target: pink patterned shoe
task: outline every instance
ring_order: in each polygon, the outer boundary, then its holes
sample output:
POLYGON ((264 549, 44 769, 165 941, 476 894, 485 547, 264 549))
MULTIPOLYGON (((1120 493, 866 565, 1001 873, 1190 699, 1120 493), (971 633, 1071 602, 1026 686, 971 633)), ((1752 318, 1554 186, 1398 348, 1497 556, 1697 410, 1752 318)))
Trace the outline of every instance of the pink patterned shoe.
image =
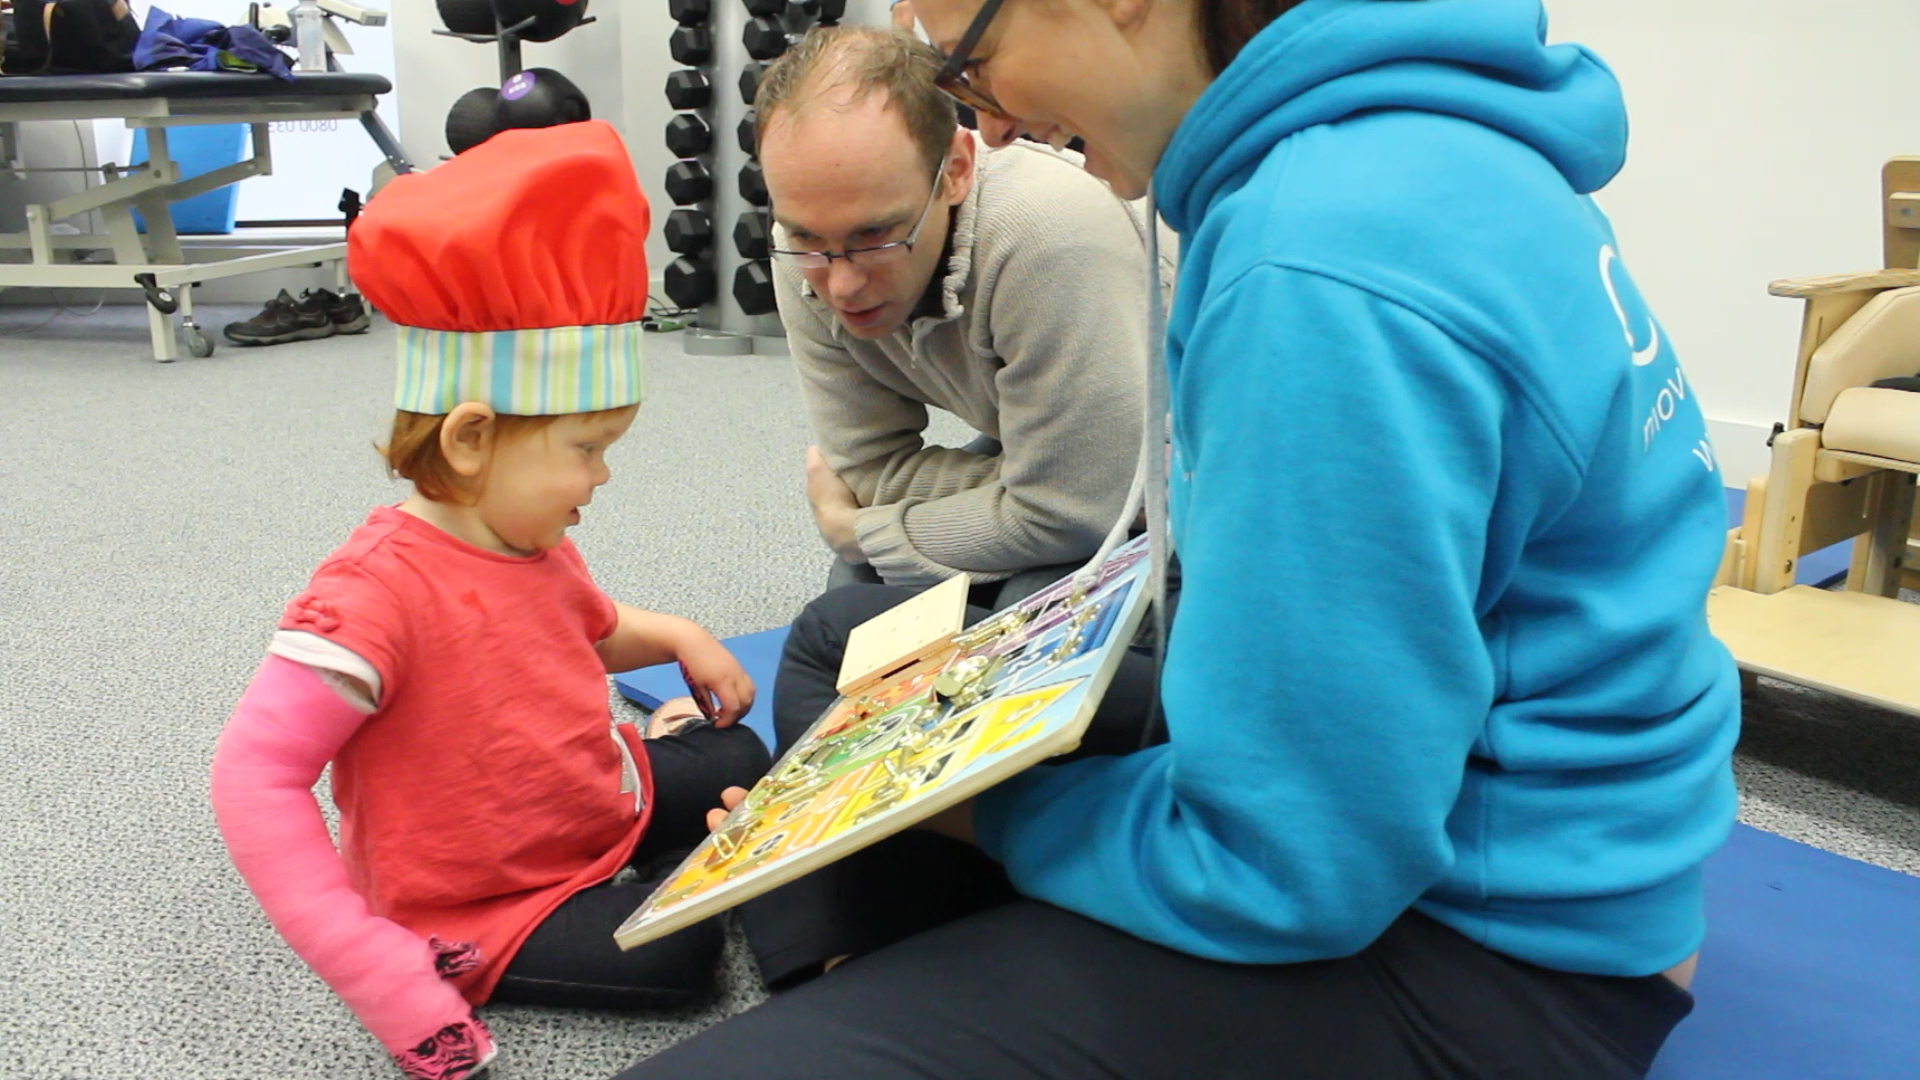
POLYGON ((489 1031, 476 1016, 462 1022, 448 1025, 413 1048, 392 1053, 394 1060, 409 1080, 477 1080, 493 1059, 497 1050, 489 1031))

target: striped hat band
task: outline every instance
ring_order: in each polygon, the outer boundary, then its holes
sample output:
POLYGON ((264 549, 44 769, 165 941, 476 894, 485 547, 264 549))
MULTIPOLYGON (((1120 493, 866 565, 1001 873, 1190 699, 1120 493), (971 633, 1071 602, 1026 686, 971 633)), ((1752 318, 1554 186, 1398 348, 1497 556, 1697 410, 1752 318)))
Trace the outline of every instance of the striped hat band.
POLYGON ((398 326, 398 375, 394 404, 398 410, 442 416, 464 402, 481 402, 506 415, 559 415, 617 408, 640 403, 645 395, 642 325, 635 323, 476 332, 447 331, 398 326))

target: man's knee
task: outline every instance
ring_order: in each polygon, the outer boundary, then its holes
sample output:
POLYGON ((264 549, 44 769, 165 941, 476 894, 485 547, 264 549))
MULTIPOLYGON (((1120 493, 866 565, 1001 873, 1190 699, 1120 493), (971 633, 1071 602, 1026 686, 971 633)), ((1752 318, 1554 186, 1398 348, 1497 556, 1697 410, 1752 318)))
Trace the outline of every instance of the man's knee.
POLYGON ((920 590, 911 588, 861 583, 834 588, 808 602, 794 622, 786 647, 787 652, 825 649, 836 654, 843 648, 846 638, 855 627, 902 602, 920 590))

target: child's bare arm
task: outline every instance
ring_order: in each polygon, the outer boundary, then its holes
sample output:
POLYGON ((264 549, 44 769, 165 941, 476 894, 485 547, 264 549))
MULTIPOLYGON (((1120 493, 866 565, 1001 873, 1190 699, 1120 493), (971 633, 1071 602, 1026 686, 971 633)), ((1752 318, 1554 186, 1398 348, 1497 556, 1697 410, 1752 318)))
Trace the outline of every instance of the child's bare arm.
POLYGON ((711 634, 692 620, 644 610, 616 602, 618 621, 612 634, 596 647, 609 673, 678 660, 686 666, 696 691, 712 692, 720 701, 718 726, 728 726, 751 709, 756 694, 753 682, 730 652, 711 634))
POLYGON ((623 603, 615 602, 618 618, 612 634, 596 646, 608 672, 619 672, 673 661, 680 658, 684 643, 702 638, 713 640, 711 635, 697 624, 681 617, 646 611, 623 603))

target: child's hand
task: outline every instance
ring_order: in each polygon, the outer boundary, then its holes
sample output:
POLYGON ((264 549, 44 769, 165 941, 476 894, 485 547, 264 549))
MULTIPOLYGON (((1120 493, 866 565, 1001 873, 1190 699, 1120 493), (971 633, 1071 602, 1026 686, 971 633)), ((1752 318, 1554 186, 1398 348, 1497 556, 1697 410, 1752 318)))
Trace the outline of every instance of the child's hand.
POLYGON ((752 709, 756 693, 755 686, 736 658, 724 646, 704 630, 697 635, 692 635, 679 646, 678 658, 685 667, 693 694, 717 697, 719 706, 715 727, 728 727, 752 709))
POLYGON ((745 788, 735 786, 724 789, 721 794, 722 809, 710 809, 707 814, 707 824, 710 831, 717 830, 730 812, 746 799, 748 792, 745 788))

